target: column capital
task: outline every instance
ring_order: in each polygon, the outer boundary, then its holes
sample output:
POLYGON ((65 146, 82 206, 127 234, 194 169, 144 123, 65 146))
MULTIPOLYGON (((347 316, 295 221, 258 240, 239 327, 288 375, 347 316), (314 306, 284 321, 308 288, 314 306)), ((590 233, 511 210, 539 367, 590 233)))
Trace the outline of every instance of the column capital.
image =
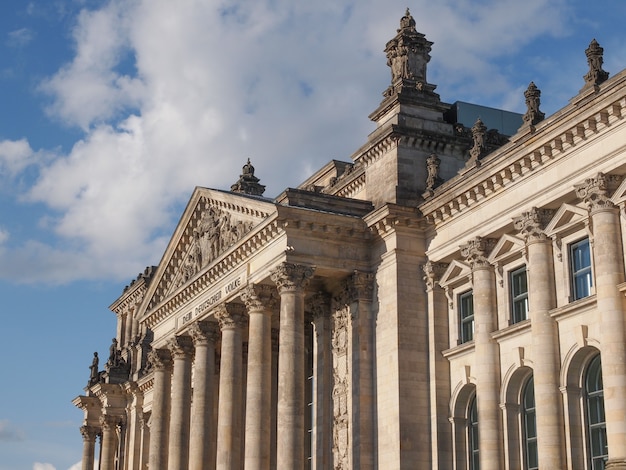
POLYGON ((373 296, 375 277, 373 273, 364 272, 355 270, 350 279, 353 292, 353 297, 358 300, 368 301, 372 302, 373 296))
POLYGON ((610 193, 618 187, 622 178, 620 175, 608 175, 600 172, 594 177, 588 178, 582 183, 574 186, 578 198, 582 199, 587 206, 590 213, 600 210, 607 209, 615 207, 614 203, 610 200, 610 193))
POLYGON ((193 339, 189 336, 175 336, 167 341, 167 346, 171 353, 173 359, 183 359, 192 357, 194 350, 193 339))
POLYGON ((491 238, 475 237, 464 245, 460 246, 462 256, 463 256, 470 265, 472 270, 489 268, 491 265, 487 258, 489 254, 496 244, 496 240, 491 238))
POLYGON ((228 303, 222 304, 216 307, 214 316, 218 321, 221 330, 243 328, 246 323, 245 308, 243 304, 228 303))
POLYGON ((276 267, 271 273, 271 280, 276 283, 279 293, 286 291, 293 291, 303 289, 307 286, 310 279, 313 276, 314 268, 308 266, 291 263, 283 262, 276 267))
POLYGON ((172 366, 172 360, 170 351, 167 349, 152 349, 148 355, 148 362, 154 370, 171 370, 172 366))
POLYGON ((548 236, 545 234, 544 230, 547 225, 554 215, 555 211, 550 209, 539 209, 534 207, 527 211, 523 212, 520 216, 513 218, 514 226, 524 238, 527 244, 538 241, 544 241, 548 240, 548 236))
POLYGON ((248 311, 259 312, 263 312, 275 308, 278 304, 278 299, 276 294, 276 290, 273 286, 261 284, 251 284, 246 287, 241 294, 241 298, 245 304, 248 311))
POLYGON ((111 430, 115 429, 118 425, 124 424, 124 417, 121 416, 109 415, 106 414, 101 416, 99 420, 103 432, 104 431, 111 430))
POLYGON ((447 263, 437 262, 428 261, 425 265, 421 266, 424 273, 424 280, 429 290, 432 290, 440 279, 450 264, 447 263))
POLYGON ((219 326, 215 322, 204 320, 194 322, 189 328, 188 332, 195 346, 202 345, 208 345, 209 343, 213 343, 219 338, 219 326))
POLYGON ((96 437, 100 433, 100 429, 94 426, 92 426, 84 425, 80 427, 80 431, 84 441, 91 442, 95 442, 96 437))
POLYGON ((325 292, 320 291, 308 297, 305 304, 305 308, 312 318, 313 323, 320 318, 326 317, 330 315, 330 296, 325 292))

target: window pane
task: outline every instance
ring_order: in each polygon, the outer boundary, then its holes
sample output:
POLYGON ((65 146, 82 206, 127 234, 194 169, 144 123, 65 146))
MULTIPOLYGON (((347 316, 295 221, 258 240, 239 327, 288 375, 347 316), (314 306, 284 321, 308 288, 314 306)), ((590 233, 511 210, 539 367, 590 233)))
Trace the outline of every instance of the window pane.
POLYGON ((473 296, 472 290, 460 295, 458 299, 459 307, 459 339, 460 343, 464 343, 473 340, 474 328, 473 296))
POLYGON ((598 354, 590 363, 587 369, 585 379, 585 401, 587 412, 587 423, 586 421, 588 439, 587 445, 593 469, 603 470, 608 457, 603 390, 601 363, 600 357, 598 354))
POLYGON ((592 283, 591 262, 591 252, 588 238, 570 245, 570 259, 573 293, 574 300, 580 299, 590 295, 592 283))
POLYGON ((526 267, 525 266, 511 272, 509 278, 510 278, 510 282, 512 309, 511 322, 516 323, 528 319, 528 287, 526 267))

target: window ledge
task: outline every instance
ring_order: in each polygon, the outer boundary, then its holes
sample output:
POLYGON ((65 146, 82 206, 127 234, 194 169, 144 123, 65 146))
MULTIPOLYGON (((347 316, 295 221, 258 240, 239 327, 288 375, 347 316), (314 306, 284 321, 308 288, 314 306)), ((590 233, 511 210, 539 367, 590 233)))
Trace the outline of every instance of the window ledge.
POLYGON ((589 296, 572 302, 566 305, 553 309, 549 313, 552 318, 557 319, 574 315, 579 313, 583 311, 591 309, 596 306, 596 295, 594 294, 589 296))
POLYGON ((521 334, 525 332, 530 329, 531 325, 530 318, 522 321, 515 323, 503 329, 496 331, 491 334, 492 338, 498 341, 504 339, 521 334))
POLYGON ((446 358, 449 358, 463 354, 474 350, 475 342, 472 340, 449 349, 442 351, 442 355, 446 358))

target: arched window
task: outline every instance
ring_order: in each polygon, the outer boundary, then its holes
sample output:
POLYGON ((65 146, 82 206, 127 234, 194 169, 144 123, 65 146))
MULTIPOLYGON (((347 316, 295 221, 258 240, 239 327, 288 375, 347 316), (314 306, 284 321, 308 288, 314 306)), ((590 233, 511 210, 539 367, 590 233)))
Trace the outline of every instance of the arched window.
POLYGON ((523 390, 522 399, 523 440, 525 459, 525 466, 526 470, 538 470, 538 465, 537 434, 536 429, 536 416, 535 405, 534 382, 532 375, 527 382, 523 390))
POLYGON ((468 429, 468 448, 469 470, 479 470, 480 467, 479 462, 479 446, 478 435, 479 431, 478 426, 478 415, 476 403, 476 396, 471 401, 468 410, 467 431, 468 429))
POLYGON ((602 371, 600 355, 596 355, 590 362, 587 369, 585 379, 585 395, 587 418, 587 447, 590 458, 592 470, 604 470, 608 455, 603 390, 602 371))

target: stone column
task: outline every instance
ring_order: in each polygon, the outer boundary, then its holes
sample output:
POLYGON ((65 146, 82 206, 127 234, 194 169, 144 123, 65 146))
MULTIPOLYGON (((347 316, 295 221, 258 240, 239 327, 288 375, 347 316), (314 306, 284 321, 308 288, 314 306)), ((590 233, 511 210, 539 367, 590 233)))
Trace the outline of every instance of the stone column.
POLYGON ((437 283, 448 267, 448 263, 438 263, 429 261, 423 267, 425 283, 427 287, 428 314, 429 376, 431 408, 431 434, 432 470, 443 470, 452 468, 452 442, 451 427, 449 421, 450 409, 450 362, 443 356, 442 352, 450 347, 449 336, 449 328, 447 299, 444 291, 437 283))
POLYGON ((491 333, 497 329, 497 319, 495 281, 495 272, 486 257, 495 245, 495 240, 477 237, 461 247, 461 252, 471 266, 473 282, 474 323, 475 329, 474 337, 475 347, 476 379, 477 403, 479 435, 480 463, 481 470, 499 470, 505 467, 503 463, 501 413, 499 405, 500 378, 499 369, 499 351, 498 344, 491 338, 491 333))
MULTIPOLYGON (((271 332, 272 336, 272 372, 271 387, 272 391, 271 416, 271 439, 270 466, 271 470, 277 470, 277 456, 276 452, 277 446, 277 419, 278 397, 278 362, 279 340, 279 328, 273 327, 271 332)), ((275 324, 278 325, 277 315, 274 315, 275 324)))
POLYGON ((314 295, 308 303, 313 318, 314 334, 314 366, 315 387, 313 399, 314 407, 313 430, 313 455, 312 470, 325 470, 332 467, 332 422, 333 418, 332 405, 333 373, 331 331, 330 299, 327 294, 321 292, 314 295))
POLYGON ((350 279, 350 287, 356 306, 356 312, 353 312, 352 327, 352 384, 354 388, 352 395, 352 420, 354 424, 352 446, 353 464, 364 470, 375 468, 375 412, 374 359, 375 355, 374 346, 373 320, 371 311, 374 282, 374 277, 371 273, 355 272, 350 279))
POLYGON ((217 450, 217 470, 237 470, 241 469, 242 399, 242 328, 245 324, 244 305, 234 304, 226 304, 217 307, 215 315, 218 321, 222 332, 218 415, 217 450))
POLYGON ((128 390, 129 394, 128 403, 128 422, 127 431, 128 435, 127 444, 127 470, 140 470, 141 440, 141 424, 143 413, 143 394, 135 382, 130 382, 128 390))
POLYGON ((168 347, 173 358, 173 375, 169 435, 168 468, 173 469, 187 469, 189 464, 189 448, 191 405, 191 369, 193 353, 193 344, 190 336, 176 336, 168 341, 168 347))
POLYGON ((190 457, 189 470, 209 470, 215 468, 215 455, 211 452, 212 446, 212 440, 216 438, 211 432, 211 424, 213 415, 214 403, 215 348, 215 342, 219 336, 217 323, 206 321, 198 321, 189 327, 189 333, 193 340, 195 348, 194 384, 192 407, 191 435, 189 449, 190 457))
POLYGON ((277 465, 278 469, 302 470, 304 466, 305 399, 304 386, 305 361, 304 326, 304 289, 313 273, 313 268, 285 262, 277 266, 271 275, 272 281, 276 283, 280 296, 279 376, 278 381, 277 465))
POLYGON ((528 262, 527 266, 529 306, 533 352, 533 369, 536 415, 539 468, 566 468, 566 462, 564 452, 566 448, 563 423, 563 404, 559 388, 560 356, 558 346, 558 326, 555 320, 550 316, 549 311, 556 307, 555 281, 551 240, 546 235, 543 230, 553 215, 554 211, 534 208, 514 220, 515 227, 526 240, 528 262))
POLYGON ((115 456, 118 442, 116 430, 121 418, 116 416, 106 415, 101 416, 100 421, 102 432, 102 442, 100 468, 102 470, 116 470, 115 461, 115 456))
POLYGON ((83 438, 82 470, 94 470, 94 465, 95 442, 99 431, 96 427, 84 425, 79 429, 83 438))
POLYGON ((148 361, 152 365, 154 377, 152 408, 150 423, 149 466, 152 469, 165 469, 168 461, 168 439, 171 393, 171 379, 172 363, 170 351, 166 349, 154 349, 149 353, 148 361))
POLYGON ((271 306, 278 301, 274 294, 275 288, 265 285, 253 285, 247 287, 242 294, 242 299, 245 303, 249 316, 247 389, 245 429, 245 469, 269 470, 270 466, 271 436, 270 430, 271 422, 271 381, 272 375, 271 306))
POLYGON ((124 340, 123 344, 119 344, 121 348, 130 346, 133 338, 132 333, 132 328, 134 320, 133 315, 132 308, 126 312, 125 318, 124 329, 125 329, 124 334, 124 340))
POLYGON ((626 335, 624 313, 626 309, 623 296, 617 286, 625 282, 622 241, 618 208, 609 200, 609 193, 618 187, 621 177, 599 173, 595 178, 589 178, 582 184, 576 186, 577 195, 588 205, 593 231, 592 241, 597 309, 601 326, 600 330, 601 354, 606 426, 609 457, 606 469, 626 469, 626 335))

